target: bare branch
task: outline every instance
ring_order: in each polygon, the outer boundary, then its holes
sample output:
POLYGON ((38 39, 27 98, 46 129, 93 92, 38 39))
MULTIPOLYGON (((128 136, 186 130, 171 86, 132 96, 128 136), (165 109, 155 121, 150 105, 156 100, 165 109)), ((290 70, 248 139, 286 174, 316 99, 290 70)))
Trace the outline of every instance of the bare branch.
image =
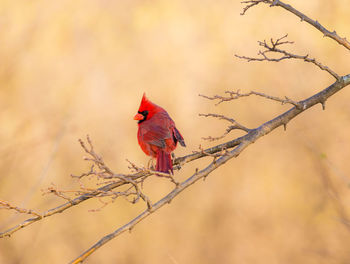
POLYGON ((225 97, 217 95, 211 96, 212 97, 205 95, 199 94, 199 96, 200 96, 207 99, 212 100, 220 99, 219 100, 219 102, 214 105, 218 105, 223 102, 227 101, 231 101, 232 99, 231 95, 230 97, 225 97))
POLYGON ((179 194, 184 190, 200 179, 207 177, 212 171, 221 166, 233 157, 237 157, 243 150, 258 139, 269 133, 278 127, 286 124, 298 115, 316 104, 327 101, 326 100, 331 96, 346 86, 350 84, 350 74, 342 77, 337 81, 327 88, 301 102, 306 106, 302 109, 299 109, 295 106, 289 110, 273 119, 263 124, 257 128, 249 131, 247 134, 239 138, 240 142, 235 148, 211 163, 205 168, 203 170, 197 171, 187 179, 178 185, 169 193, 153 205, 153 210, 146 210, 126 224, 113 232, 105 236, 78 257, 69 263, 76 264, 82 262, 99 248, 114 238, 128 230, 131 230, 133 227, 151 214, 170 202, 179 194))
MULTIPOLYGON (((218 137, 212 137, 210 136, 202 139, 212 141, 218 140, 223 138, 233 130, 242 130, 248 133, 251 130, 240 124, 235 120, 231 118, 227 117, 223 115, 208 113, 210 114, 199 114, 199 116, 210 117, 214 117, 223 120, 229 121, 232 125, 229 126, 226 130, 224 134, 218 137)), ((208 97, 203 96, 203 97, 208 98, 208 97)))
MULTIPOLYGON (((110 183, 105 183, 105 185, 99 188, 95 189, 89 189, 85 188, 81 185, 79 190, 60 190, 55 186, 49 188, 45 193, 51 193, 68 201, 68 202, 54 208, 50 209, 35 217, 27 219, 21 223, 9 229, 4 232, 0 233, 0 238, 8 236, 21 229, 42 219, 64 211, 72 207, 77 205, 82 202, 91 198, 96 198, 108 196, 117 198, 115 197, 123 196, 125 197, 133 194, 137 196, 138 195, 146 202, 148 207, 149 207, 151 203, 147 197, 142 194, 143 198, 140 193, 128 190, 128 192, 112 192, 113 189, 117 188, 136 180, 141 179, 146 176, 150 176, 151 174, 147 172, 141 172, 128 175, 129 180, 125 179, 121 180, 121 175, 113 174, 118 180, 110 183), (73 199, 65 195, 65 193, 71 193, 79 196, 73 199)), ((131 202, 135 202, 135 198, 134 200, 131 202)))
MULTIPOLYGON (((197 173, 178 185, 175 189, 161 200, 152 206, 153 211, 148 209, 129 223, 119 229, 110 236, 105 237, 97 244, 98 248, 119 234, 132 227, 147 216, 152 212, 158 209, 166 203, 168 203, 179 193, 201 177, 207 176, 212 170, 214 166, 219 167, 229 159, 238 155, 248 145, 280 126, 286 124, 297 115, 314 105, 319 103, 322 104, 332 95, 350 84, 350 75, 342 77, 332 85, 311 97, 301 102, 304 106, 302 110, 294 107, 283 114, 265 123, 259 127, 249 131, 246 135, 208 149, 202 152, 199 152, 175 159, 174 165, 182 165, 186 163, 205 156, 209 153, 215 153, 220 152, 224 149, 229 149, 239 145, 227 155, 220 157, 214 164, 210 164, 207 168, 197 173)), ((95 196, 102 192, 107 192, 125 184, 125 182, 117 181, 106 185, 100 188, 80 196, 71 201, 49 210, 36 217, 28 219, 4 232, 0 233, 0 237, 9 236, 15 232, 41 219, 64 211, 69 208, 95 196)), ((145 173, 135 173, 129 177, 134 180, 144 177, 145 173)), ((86 251, 79 259, 85 258, 97 249, 95 246, 93 251, 86 251)))
MULTIPOLYGON (((337 81, 327 88, 305 100, 300 102, 305 106, 301 109, 294 107, 281 115, 267 122, 255 129, 250 130, 246 135, 208 149, 202 152, 199 152, 175 159, 174 165, 182 165, 186 163, 205 156, 209 153, 212 154, 220 152, 224 149, 229 149, 236 146, 233 150, 229 151, 227 155, 224 155, 203 170, 197 172, 186 180, 177 185, 174 190, 162 199, 152 206, 152 210, 148 209, 128 223, 111 234, 103 238, 90 249, 84 253, 72 263, 78 263, 87 257, 101 246, 118 235, 131 228, 150 214, 169 202, 183 190, 192 184, 200 178, 206 177, 212 170, 221 165, 231 158, 237 156, 245 147, 254 142, 259 138, 269 133, 273 130, 280 126, 284 126, 292 119, 302 112, 318 103, 322 104, 332 95, 350 84, 350 74, 342 77, 337 81)), ((0 238, 2 237, 9 236, 15 232, 43 218, 62 212, 67 209, 97 195, 102 192, 107 192, 125 184, 125 182, 118 181, 106 185, 98 189, 80 196, 71 201, 49 210, 41 214, 41 217, 30 218, 19 224, 0 234, 0 238)), ((144 177, 145 173, 135 173, 129 177, 134 180, 144 177)))
POLYGON ((235 91, 225 91, 226 94, 230 94, 226 98, 225 96, 215 95, 211 97, 202 95, 199 95, 210 100, 214 100, 219 99, 219 102, 215 104, 217 105, 223 102, 235 100, 242 97, 247 97, 253 95, 254 95, 266 98, 275 101, 279 102, 283 104, 290 104, 295 106, 298 108, 303 108, 303 105, 299 102, 293 100, 287 97, 283 98, 281 98, 254 91, 251 91, 247 93, 240 93, 240 90, 235 91))
POLYGON ((233 157, 237 157, 244 148, 248 146, 249 142, 244 142, 231 151, 226 155, 219 158, 216 162, 212 162, 209 166, 202 170, 197 172, 190 177, 186 180, 178 185, 169 193, 164 197, 154 204, 152 210, 146 210, 140 214, 132 220, 123 226, 119 228, 112 233, 107 235, 101 239, 77 258, 70 262, 72 264, 80 263, 84 261, 87 257, 93 253, 99 248, 112 239, 118 236, 126 231, 131 230, 133 227, 151 214, 172 201, 172 199, 182 192, 183 190, 187 188, 200 179, 205 177, 211 172, 220 166, 233 157))
POLYGON ((0 200, 0 209, 14 210, 19 213, 26 214, 28 214, 36 216, 40 218, 42 218, 42 215, 33 210, 29 209, 26 209, 15 206, 6 201, 0 200))
POLYGON ((328 37, 334 40, 341 45, 350 50, 350 43, 345 37, 343 38, 339 36, 335 30, 332 32, 323 26, 316 20, 314 20, 310 18, 290 5, 282 2, 283 1, 277 0, 251 0, 249 1, 244 1, 240 2, 247 5, 243 8, 241 15, 243 15, 251 8, 261 3, 268 4, 272 7, 275 6, 279 6, 292 13, 301 19, 301 21, 305 21, 314 27, 322 33, 324 37, 328 37))
POLYGON ((72 202, 72 199, 68 197, 64 194, 64 192, 59 190, 56 185, 52 184, 52 186, 48 188, 49 189, 43 191, 43 194, 53 194, 57 196, 70 202, 72 202))
MULTIPOLYGON (((204 150, 200 144, 199 149, 201 154, 202 153, 206 155, 207 156, 214 157, 213 162, 215 162, 217 158, 227 155, 228 155, 228 150, 223 148, 221 151, 213 154, 211 153, 207 153, 205 149, 204 150)), ((194 151, 194 153, 197 153, 197 151, 194 151)), ((196 171, 198 172, 198 167, 196 171)))
MULTIPOLYGON (((79 196, 66 203, 60 205, 54 208, 52 208, 42 213, 40 217, 36 217, 27 219, 21 223, 14 226, 5 231, 0 233, 0 238, 9 236, 25 227, 30 225, 44 218, 60 213, 89 199, 97 196, 102 193, 105 193, 119 187, 124 185, 126 182, 119 181, 115 182, 109 183, 97 189, 79 196)), ((174 169, 178 166, 181 166, 187 163, 203 157, 208 156, 205 154, 200 152, 196 152, 185 156, 176 158, 173 163, 174 169)), ((240 143, 240 139, 235 139, 228 142, 206 149, 204 153, 216 153, 220 151, 224 148, 232 148, 236 146, 240 143)), ((141 171, 128 176, 134 180, 141 179, 151 175, 151 171, 141 171)), ((157 171, 158 176, 161 174, 157 171)), ((174 184, 178 184, 175 180, 174 184)))
POLYGON ((247 5, 243 8, 243 11, 239 14, 241 15, 245 15, 246 12, 251 8, 261 3, 262 2, 264 1, 261 0, 253 0, 249 1, 244 1, 240 2, 247 5))
POLYGON ((224 120, 228 121, 234 125, 230 126, 230 131, 235 129, 242 130, 246 132, 248 132, 251 130, 240 124, 235 120, 231 118, 229 118, 223 115, 208 113, 210 114, 199 114, 199 116, 209 117, 213 117, 224 120))
POLYGON ((332 70, 327 66, 323 65, 314 58, 309 58, 309 55, 298 55, 285 51, 287 50, 279 49, 278 47, 284 44, 291 44, 294 42, 286 41, 281 41, 289 35, 286 35, 276 40, 271 39, 269 44, 266 40, 262 41, 258 41, 259 45, 265 49, 258 52, 259 57, 254 57, 242 56, 235 54, 235 57, 245 60, 249 61, 266 61, 279 62, 286 59, 299 59, 314 64, 322 70, 326 71, 330 74, 337 80, 340 78, 339 75, 332 70), (274 58, 268 57, 269 53, 283 54, 278 58, 274 58))

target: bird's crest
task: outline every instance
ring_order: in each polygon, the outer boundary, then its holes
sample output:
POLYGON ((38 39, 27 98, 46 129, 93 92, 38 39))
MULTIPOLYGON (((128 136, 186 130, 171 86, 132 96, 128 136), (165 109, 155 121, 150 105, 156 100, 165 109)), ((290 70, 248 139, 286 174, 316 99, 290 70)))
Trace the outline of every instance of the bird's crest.
POLYGON ((139 109, 139 112, 146 111, 144 110, 151 111, 158 107, 158 106, 153 103, 147 98, 145 93, 143 93, 143 95, 139 109))

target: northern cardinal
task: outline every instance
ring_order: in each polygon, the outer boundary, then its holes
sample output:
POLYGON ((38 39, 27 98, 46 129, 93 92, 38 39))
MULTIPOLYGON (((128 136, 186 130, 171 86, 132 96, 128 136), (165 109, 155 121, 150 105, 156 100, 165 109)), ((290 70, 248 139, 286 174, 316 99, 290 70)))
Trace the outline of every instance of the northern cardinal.
POLYGON ((186 146, 183 137, 175 126, 174 122, 163 108, 153 103, 147 99, 144 93, 142 99, 138 112, 134 117, 134 120, 138 120, 138 132, 137 136, 139 145, 146 155, 156 158, 156 171, 167 173, 173 172, 173 167, 171 157, 171 153, 176 147, 178 142, 184 147, 186 146))

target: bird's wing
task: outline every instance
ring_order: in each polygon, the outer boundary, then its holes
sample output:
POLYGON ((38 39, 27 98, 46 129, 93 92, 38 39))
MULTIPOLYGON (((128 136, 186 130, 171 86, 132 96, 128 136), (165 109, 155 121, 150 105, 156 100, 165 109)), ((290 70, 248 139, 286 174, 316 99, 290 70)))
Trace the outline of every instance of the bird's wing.
POLYGON ((186 146, 185 142, 181 134, 177 128, 175 126, 173 130, 173 136, 175 144, 178 141, 183 147, 187 147, 186 146))
POLYGON ((145 142, 149 144, 155 145, 161 148, 165 148, 166 144, 165 139, 170 138, 171 136, 169 129, 166 128, 157 124, 149 123, 147 125, 142 127, 141 129, 141 133, 140 133, 143 140, 145 142))

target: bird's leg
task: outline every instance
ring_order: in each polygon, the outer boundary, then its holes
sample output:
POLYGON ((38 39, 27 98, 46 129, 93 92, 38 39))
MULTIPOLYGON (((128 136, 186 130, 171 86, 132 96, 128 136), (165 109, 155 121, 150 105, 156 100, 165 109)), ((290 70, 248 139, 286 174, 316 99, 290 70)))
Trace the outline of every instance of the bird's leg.
POLYGON ((153 170, 155 169, 154 164, 154 159, 152 158, 148 161, 147 168, 153 170))
MULTIPOLYGON (((181 168, 181 164, 178 164, 174 166, 175 171, 176 170, 180 170, 181 168)), ((171 154, 172 159, 172 163, 174 163, 174 161, 176 158, 175 154, 174 153, 173 151, 171 154)))

